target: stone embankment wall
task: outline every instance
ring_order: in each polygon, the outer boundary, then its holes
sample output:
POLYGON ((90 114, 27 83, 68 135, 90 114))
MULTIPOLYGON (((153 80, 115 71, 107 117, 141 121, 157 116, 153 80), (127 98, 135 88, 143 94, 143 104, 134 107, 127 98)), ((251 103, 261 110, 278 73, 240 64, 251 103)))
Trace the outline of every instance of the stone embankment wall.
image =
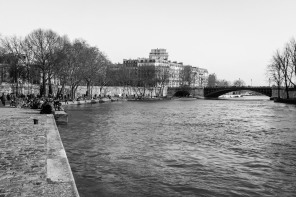
POLYGON ((10 94, 11 93, 15 93, 17 89, 18 91, 18 92, 26 95, 31 94, 35 94, 35 95, 39 94, 40 90, 40 89, 39 85, 29 84, 19 84, 17 88, 15 84, 3 83, 1 83, 0 86, 0 92, 2 96, 2 93, 10 94))
MULTIPOLYGON (((290 88, 289 91, 289 98, 292 98, 296 99, 296 88, 290 88)), ((281 88, 280 91, 280 98, 284 98, 283 99, 287 98, 287 96, 286 92, 284 88, 281 88)), ((275 86, 272 90, 272 96, 273 98, 277 98, 278 96, 278 90, 275 86)))
MULTIPOLYGON (((116 95, 122 96, 129 95, 137 95, 141 93, 144 93, 144 88, 133 87, 107 86, 103 87, 101 91, 99 86, 93 86, 90 93, 94 96, 95 94, 104 96, 105 95, 115 96, 116 95)), ((24 85, 19 85, 18 90, 18 92, 26 95, 28 94, 32 94, 32 93, 36 95, 40 93, 40 89, 39 85, 36 85, 26 84, 24 85)), ((162 91, 158 88, 156 88, 151 89, 146 89, 145 92, 145 96, 165 96, 167 93, 167 88, 166 88, 162 91)), ((16 88, 15 85, 7 83, 3 83, 1 84, 0 85, 0 94, 5 93, 12 93, 16 92, 16 88)), ((79 86, 77 89, 76 93, 76 97, 82 96, 83 95, 87 93, 87 86, 79 86)), ((66 86, 63 94, 65 95, 70 94, 70 87, 66 86)), ((54 86, 53 89, 55 94, 57 92, 58 86, 54 86)))
MULTIPOLYGON (((102 96, 106 95, 114 96, 119 95, 117 96, 134 95, 139 95, 140 93, 144 94, 144 88, 132 87, 110 86, 106 86, 102 88, 102 91, 100 91, 100 87, 96 86, 94 86, 93 88, 92 86, 91 93, 93 95, 99 95, 101 94, 102 96)), ((166 88, 165 88, 162 93, 161 91, 158 87, 157 89, 153 88, 154 89, 146 89, 145 92, 145 96, 165 96, 166 94, 166 88)), ((76 95, 79 96, 86 94, 87 90, 87 87, 85 86, 79 86, 77 89, 76 95)))

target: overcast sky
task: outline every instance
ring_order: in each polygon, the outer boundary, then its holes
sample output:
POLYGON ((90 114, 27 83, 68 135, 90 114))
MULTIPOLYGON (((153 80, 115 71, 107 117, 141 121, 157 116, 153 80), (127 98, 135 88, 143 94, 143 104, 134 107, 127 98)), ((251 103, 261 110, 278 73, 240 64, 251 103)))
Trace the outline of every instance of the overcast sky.
POLYGON ((128 58, 148 57, 151 48, 164 48, 168 50, 170 60, 208 69, 209 73, 215 73, 219 79, 224 79, 232 82, 239 78, 245 81, 247 85, 258 85, 268 85, 268 80, 265 75, 266 67, 276 49, 283 48, 284 44, 296 35, 296 0, 291 0, 0 0, 0 34, 5 37, 14 35, 23 37, 37 28, 51 29, 61 35, 68 35, 69 39, 81 38, 85 40, 91 45, 96 46, 107 55, 112 62, 116 63, 128 58))

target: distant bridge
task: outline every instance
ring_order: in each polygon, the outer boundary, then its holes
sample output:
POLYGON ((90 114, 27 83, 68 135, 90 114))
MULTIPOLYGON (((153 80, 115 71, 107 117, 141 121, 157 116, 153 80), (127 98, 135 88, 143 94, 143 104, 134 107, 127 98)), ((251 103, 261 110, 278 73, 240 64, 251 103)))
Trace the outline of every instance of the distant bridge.
POLYGON ((204 90, 204 97, 210 97, 215 98, 220 96, 229 92, 237 91, 246 90, 257 92, 267 96, 270 97, 272 96, 272 88, 268 86, 261 86, 257 87, 251 86, 231 86, 229 87, 205 87, 204 90))
POLYGON ((272 87, 266 86, 257 86, 259 87, 253 86, 231 86, 227 87, 206 87, 204 88, 200 87, 196 87, 190 88, 192 87, 184 87, 168 88, 167 93, 168 96, 178 96, 191 95, 195 97, 216 98, 224 94, 235 91, 247 90, 256 92, 260 93, 269 97, 272 97, 272 87))

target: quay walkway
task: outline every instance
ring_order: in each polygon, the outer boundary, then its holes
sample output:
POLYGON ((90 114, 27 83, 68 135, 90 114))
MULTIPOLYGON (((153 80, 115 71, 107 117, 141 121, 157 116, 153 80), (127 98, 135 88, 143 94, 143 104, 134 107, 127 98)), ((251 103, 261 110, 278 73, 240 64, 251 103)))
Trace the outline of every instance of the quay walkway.
POLYGON ((78 193, 69 163, 54 119, 53 115, 47 115, 39 114, 39 111, 28 109, 4 107, 0 106, 0 197, 22 196, 67 197, 79 197, 78 193), (34 124, 33 119, 38 119, 38 124, 34 124))

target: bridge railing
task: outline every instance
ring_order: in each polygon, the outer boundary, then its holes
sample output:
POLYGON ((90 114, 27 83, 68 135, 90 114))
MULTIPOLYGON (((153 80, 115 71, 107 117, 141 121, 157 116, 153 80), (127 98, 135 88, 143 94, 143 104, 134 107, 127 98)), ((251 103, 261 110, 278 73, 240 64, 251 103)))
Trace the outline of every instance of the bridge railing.
POLYGON ((206 89, 220 89, 224 88, 224 89, 228 88, 226 89, 233 88, 246 88, 250 89, 265 88, 273 88, 270 86, 218 86, 210 87, 212 86, 203 87, 206 89))

